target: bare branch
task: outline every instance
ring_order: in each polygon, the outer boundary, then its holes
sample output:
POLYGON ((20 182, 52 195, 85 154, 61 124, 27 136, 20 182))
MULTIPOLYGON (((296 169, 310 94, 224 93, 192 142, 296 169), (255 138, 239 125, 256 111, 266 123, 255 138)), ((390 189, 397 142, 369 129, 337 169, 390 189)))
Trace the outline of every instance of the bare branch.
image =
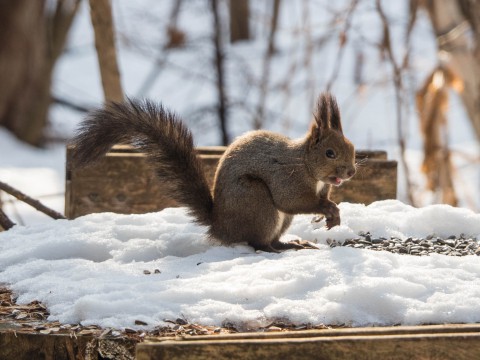
POLYGON ((393 76, 396 101, 396 115, 397 121, 398 143, 400 150, 401 162, 405 172, 405 177, 407 188, 407 195, 409 202, 413 205, 415 205, 415 201, 413 196, 409 168, 406 159, 406 144, 403 126, 403 116, 402 112, 403 102, 402 91, 403 93, 402 73, 402 69, 397 62, 393 53, 391 42, 390 29, 388 20, 384 11, 380 0, 376 0, 376 8, 381 20, 383 28, 383 49, 386 53, 393 70, 393 76))
POLYGON ((280 6, 280 0, 274 0, 273 7, 273 11, 271 24, 267 50, 264 58, 262 70, 262 78, 260 84, 260 97, 256 113, 253 124, 255 129, 261 129, 264 119, 268 85, 270 77, 270 67, 273 56, 275 52, 275 37, 277 28, 278 18, 280 6))
POLYGON ((8 217, 3 211, 1 207, 0 208, 0 229, 8 230, 14 226, 16 224, 8 218, 8 217))
POLYGON ((24 202, 33 207, 37 210, 55 219, 66 219, 66 217, 52 209, 51 209, 44 205, 39 201, 34 199, 9 185, 0 181, 0 189, 13 196, 19 200, 24 202))
POLYGON ((326 86, 326 90, 330 91, 333 84, 336 79, 337 79, 340 68, 342 61, 344 52, 348 37, 348 33, 350 29, 353 15, 359 0, 352 0, 350 4, 346 15, 344 28, 340 34, 340 42, 335 62, 335 66, 333 71, 331 77, 326 86))

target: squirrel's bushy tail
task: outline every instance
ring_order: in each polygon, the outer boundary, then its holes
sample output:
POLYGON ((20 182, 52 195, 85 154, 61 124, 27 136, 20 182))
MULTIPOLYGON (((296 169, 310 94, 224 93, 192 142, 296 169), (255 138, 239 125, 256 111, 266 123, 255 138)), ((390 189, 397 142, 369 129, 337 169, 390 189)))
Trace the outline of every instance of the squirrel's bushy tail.
POLYGON ((105 155, 112 146, 119 143, 130 143, 144 152, 159 178, 169 187, 171 197, 181 205, 189 208, 191 214, 199 224, 211 226, 211 214, 213 202, 209 187, 200 162, 197 158, 193 143, 192 134, 176 116, 159 105, 147 100, 143 101, 129 99, 124 102, 113 102, 89 114, 81 124, 72 142, 74 146, 73 157, 74 164, 80 167, 96 160, 105 155))

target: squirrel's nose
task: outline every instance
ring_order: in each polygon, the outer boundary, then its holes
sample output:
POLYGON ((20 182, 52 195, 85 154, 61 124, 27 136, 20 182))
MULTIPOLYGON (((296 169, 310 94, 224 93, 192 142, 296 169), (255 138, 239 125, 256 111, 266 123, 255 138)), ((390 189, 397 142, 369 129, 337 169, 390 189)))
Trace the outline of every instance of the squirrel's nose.
POLYGON ((347 171, 347 176, 350 178, 354 176, 356 172, 356 171, 354 168, 347 171))

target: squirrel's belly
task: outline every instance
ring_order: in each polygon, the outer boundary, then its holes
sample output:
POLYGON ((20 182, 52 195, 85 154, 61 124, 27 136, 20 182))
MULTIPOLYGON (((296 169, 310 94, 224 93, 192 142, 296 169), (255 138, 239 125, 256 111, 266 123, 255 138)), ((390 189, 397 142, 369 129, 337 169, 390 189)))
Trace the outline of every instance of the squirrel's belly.
POLYGON ((274 234, 278 234, 281 230, 283 226, 284 220, 286 215, 284 212, 280 211, 278 211, 278 217, 274 231, 274 234))

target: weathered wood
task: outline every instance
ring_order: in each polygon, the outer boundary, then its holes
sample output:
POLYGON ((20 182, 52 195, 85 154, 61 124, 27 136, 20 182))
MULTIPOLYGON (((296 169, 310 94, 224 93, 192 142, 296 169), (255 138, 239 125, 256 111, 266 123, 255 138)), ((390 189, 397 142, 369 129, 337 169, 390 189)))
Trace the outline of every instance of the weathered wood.
POLYGON ((161 359, 218 359, 222 358, 243 359, 331 359, 446 359, 480 359, 480 324, 458 324, 414 326, 349 328, 297 331, 289 331, 273 333, 245 333, 221 335, 172 337, 155 337, 146 339, 145 343, 138 343, 139 338, 100 338, 89 335, 53 334, 46 335, 28 332, 17 324, 0 323, 0 359, 32 360, 43 359, 133 359, 136 351, 136 359, 142 360, 161 359))
MULTIPOLYGON (((169 198, 168 184, 164 184, 155 176, 144 155, 129 146, 121 145, 113 148, 107 155, 92 166, 81 169, 71 168, 71 147, 67 149, 66 205, 65 213, 68 218, 73 218, 94 212, 139 213, 158 211, 167 207, 177 206, 175 202, 169 198)), ((396 198, 397 162, 386 160, 386 153, 382 151, 357 151, 357 158, 363 162, 354 178, 340 187, 333 189, 332 199, 337 202, 346 201, 367 204, 379 200, 396 198)), ((203 162, 205 174, 212 187, 217 164, 226 147, 204 147, 196 149, 203 162)))
POLYGON ((431 326, 345 329, 291 332, 268 334, 244 334, 209 337, 192 337, 157 341, 150 341, 137 345, 137 360, 166 359, 197 359, 214 359, 218 358, 241 359, 333 359, 395 359, 399 360, 422 359, 452 359, 459 360, 480 358, 480 327, 476 325, 443 325, 431 326))
POLYGON ((419 335, 395 335, 379 337, 336 337, 278 340, 247 340, 218 342, 214 341, 196 341, 188 342, 168 341, 157 344, 138 344, 137 349, 137 360, 167 359, 172 360, 179 359, 185 360, 190 359, 200 360, 205 359, 252 359, 256 360, 267 359, 287 359, 291 360, 300 359, 354 359, 363 360, 372 359, 406 360, 419 359, 458 360, 476 359, 480 358, 480 334, 469 334, 419 335))
MULTIPOLYGON (((430 325, 406 326, 389 326, 367 327, 336 328, 318 329, 294 331, 270 332, 257 332, 241 333, 223 334, 216 336, 216 339, 221 340, 260 339, 276 339, 299 338, 333 337, 338 336, 373 336, 396 335, 433 334, 462 333, 476 333, 480 334, 480 324, 470 323, 472 324, 452 324, 430 325)), ((205 340, 207 337, 195 336, 182 336, 184 337, 166 338, 160 340, 186 340, 190 341, 205 340)), ((154 341, 154 339, 146 339, 150 341, 154 341)))
POLYGON ((396 198, 397 184, 397 161, 390 161, 373 159, 368 161, 365 165, 358 168, 355 177, 350 181, 346 182, 340 187, 333 187, 332 193, 331 197, 333 201, 337 203, 345 201, 347 202, 362 203, 368 204, 374 201, 396 198))
POLYGON ((135 355, 135 348, 137 341, 125 339, 101 339, 90 336, 73 336, 61 334, 55 335, 47 335, 9 331, 0 331, 0 359, 10 360, 36 360, 53 359, 58 360, 93 359, 134 359, 135 355))

